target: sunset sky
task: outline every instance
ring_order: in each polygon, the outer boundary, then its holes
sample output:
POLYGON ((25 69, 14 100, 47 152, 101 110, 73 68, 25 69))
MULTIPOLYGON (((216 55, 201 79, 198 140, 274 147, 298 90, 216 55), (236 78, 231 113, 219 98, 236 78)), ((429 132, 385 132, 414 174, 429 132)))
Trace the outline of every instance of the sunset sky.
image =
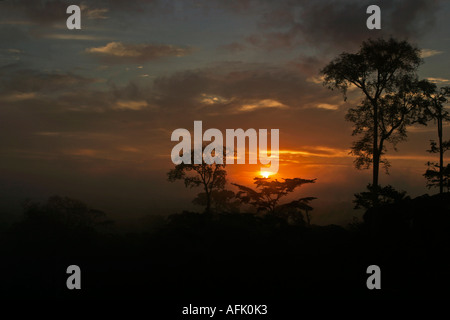
MULTIPOLYGON (((20 202, 27 198, 42 200, 53 194, 64 195, 81 200, 108 213, 115 219, 153 214, 170 214, 186 209, 202 209, 190 204, 198 190, 185 190, 183 183, 168 183, 166 174, 173 166, 170 156, 174 142, 169 141, 172 131, 178 128, 193 130, 194 120, 203 120, 203 129, 280 129, 280 169, 275 178, 318 178, 315 184, 303 186, 295 196, 316 196, 312 223, 344 223, 361 214, 352 210, 353 193, 363 190, 371 180, 371 170, 359 171, 355 169, 349 151, 352 141, 352 125, 344 120, 347 109, 357 104, 362 97, 354 90, 346 103, 342 96, 323 87, 318 71, 340 53, 356 51, 364 39, 391 36, 407 40, 421 48, 424 61, 418 76, 436 82, 439 86, 450 85, 450 69, 449 2, 424 0, 370 1, 241 0, 225 1, 206 0, 190 1, 62 1, 2 0, 0 6, 0 206, 3 220, 13 218, 21 212, 20 202), (66 29, 66 7, 77 3, 82 9, 82 30, 66 29), (382 30, 368 30, 366 8, 372 4, 380 5, 382 15, 382 30)), ((388 146, 387 158, 392 162, 390 175, 380 175, 381 185, 390 184, 415 196, 428 192, 423 174, 426 169, 425 163, 437 157, 426 152, 429 139, 436 139, 436 126, 431 122, 427 127, 410 127, 407 141, 398 145, 398 153, 388 146)), ((251 186, 253 177, 259 174, 260 165, 231 165, 227 167, 229 181, 251 186)), ((446 125, 444 139, 450 138, 450 131, 446 125)))

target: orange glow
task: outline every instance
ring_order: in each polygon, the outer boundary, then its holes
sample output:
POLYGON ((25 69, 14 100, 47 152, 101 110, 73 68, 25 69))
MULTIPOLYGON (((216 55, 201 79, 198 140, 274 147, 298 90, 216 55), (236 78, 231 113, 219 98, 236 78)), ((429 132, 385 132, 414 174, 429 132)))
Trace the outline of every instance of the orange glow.
POLYGON ((266 171, 260 171, 260 175, 265 178, 267 178, 271 175, 273 174, 273 173, 266 171))

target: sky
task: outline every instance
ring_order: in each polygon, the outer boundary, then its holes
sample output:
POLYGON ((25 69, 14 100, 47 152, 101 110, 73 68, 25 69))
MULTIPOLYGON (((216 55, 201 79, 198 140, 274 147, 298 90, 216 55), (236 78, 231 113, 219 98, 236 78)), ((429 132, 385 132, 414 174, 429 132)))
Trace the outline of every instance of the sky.
MULTIPOLYGON (((280 129, 280 169, 274 179, 291 178, 317 179, 316 183, 303 186, 293 196, 315 196, 313 224, 346 224, 362 212, 352 210, 353 193, 362 191, 371 180, 371 170, 356 170, 350 155, 352 124, 344 120, 348 108, 357 105, 361 98, 355 91, 345 103, 341 94, 323 87, 319 72, 325 65, 342 52, 356 52, 365 39, 392 36, 401 40, 407 40, 421 49, 424 63, 419 68, 419 77, 435 82, 439 86, 450 85, 449 2, 424 0, 368 1, 243 0, 165 1, 160 0, 122 1, 2 0, 0 6, 0 206, 3 220, 17 218, 24 199, 43 200, 55 193, 79 199, 117 219, 135 219, 144 215, 177 213, 184 209, 199 210, 191 202, 198 190, 186 190, 182 182, 167 182, 167 173, 173 166, 170 155, 175 143, 170 141, 171 133, 179 127, 193 131, 194 120, 202 120, 204 129, 280 129), (81 30, 68 30, 66 8, 73 3, 81 7, 81 30), (374 3, 381 8, 381 30, 368 30, 366 8, 374 3)), ((426 152, 430 139, 436 139, 436 126, 430 122, 426 127, 408 128, 408 141, 398 144, 398 152, 389 147, 387 157, 392 163, 389 175, 381 174, 380 184, 390 184, 414 197, 435 190, 427 190, 423 175, 427 162, 436 157, 426 152)), ((259 165, 228 165, 228 181, 252 186, 252 178, 259 175, 259 165)), ((443 137, 450 137, 450 131, 446 125, 443 137)))

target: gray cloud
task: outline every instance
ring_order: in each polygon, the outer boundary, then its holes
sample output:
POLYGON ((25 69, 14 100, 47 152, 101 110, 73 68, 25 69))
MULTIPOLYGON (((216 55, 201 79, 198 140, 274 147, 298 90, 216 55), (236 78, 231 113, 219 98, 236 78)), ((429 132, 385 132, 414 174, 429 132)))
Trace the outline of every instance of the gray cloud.
POLYGON ((33 23, 41 25, 51 25, 59 21, 65 22, 66 16, 66 10, 69 4, 67 2, 60 0, 18 0, 14 1, 5 1, 0 4, 0 8, 5 12, 7 12, 11 19, 11 15, 17 19, 24 18, 33 23))
POLYGON ((336 109, 341 103, 341 97, 325 89, 296 68, 254 63, 218 63, 211 67, 177 72, 171 75, 158 77, 150 84, 138 84, 133 82, 119 86, 110 81, 97 86, 101 79, 90 78, 71 73, 42 72, 29 69, 21 69, 19 64, 0 68, 0 100, 21 108, 31 109, 35 106, 50 113, 65 112, 102 113, 112 111, 153 112, 158 109, 158 117, 167 121, 176 120, 178 114, 182 120, 186 115, 213 117, 219 115, 227 115, 264 112, 275 112, 282 109, 306 109, 311 108, 336 109))
POLYGON ((221 50, 228 52, 235 53, 245 50, 247 46, 241 43, 235 41, 235 42, 230 43, 219 47, 218 49, 221 50))
POLYGON ((301 108, 312 107, 316 101, 333 104, 337 102, 334 95, 315 83, 307 80, 307 77, 296 70, 263 64, 223 63, 210 68, 180 72, 168 77, 160 77, 155 80, 153 89, 158 102, 164 105, 192 107, 196 110, 203 107, 205 112, 235 112, 245 105, 259 102, 263 100, 271 100, 292 108, 301 108))
POLYGON ((391 35, 402 38, 415 39, 424 35, 431 29, 434 24, 435 15, 442 1, 436 0, 403 0, 385 1, 381 0, 373 1, 354 1, 346 0, 337 2, 332 0, 318 1, 292 0, 284 0, 272 2, 254 0, 245 2, 245 10, 239 10, 240 6, 235 3, 223 7, 242 14, 258 14, 260 18, 259 23, 260 29, 258 33, 248 35, 245 41, 254 46, 269 50, 280 48, 288 49, 307 44, 319 47, 340 49, 355 46, 368 37, 390 36, 391 35), (372 4, 380 6, 382 14, 382 30, 367 30, 366 25, 366 8, 372 4))
POLYGON ((28 92, 52 93, 66 89, 76 89, 98 81, 98 79, 88 78, 71 73, 47 73, 29 69, 20 69, 19 65, 9 65, 0 68, 1 73, 0 80, 0 92, 4 94, 17 93, 30 93, 28 92))
POLYGON ((0 8, 2 12, 8 12, 8 18, 12 18, 17 19, 24 18, 37 25, 44 26, 49 26, 60 23, 65 23, 67 16, 66 10, 68 6, 74 4, 79 5, 82 10, 82 15, 89 19, 98 19, 102 20, 108 18, 108 13, 112 11, 116 13, 141 13, 145 11, 155 14, 169 13, 173 11, 173 5, 165 1, 157 0, 131 0, 127 1, 115 0, 92 0, 75 3, 69 0, 6 0, 0 2, 0 8))
POLYGON ((304 55, 304 54, 299 56, 294 60, 289 62, 288 65, 293 67, 297 70, 302 74, 311 77, 317 76, 324 65, 328 62, 327 59, 318 56, 304 55))
POLYGON ((50 26, 56 24, 64 24, 68 16, 66 10, 68 6, 74 4, 79 5, 82 11, 82 15, 84 15, 89 19, 103 19, 107 18, 106 14, 110 10, 104 6, 108 3, 105 1, 94 1, 75 3, 69 0, 19 0, 9 1, 8 0, 0 2, 0 9, 4 12, 8 12, 8 19, 15 18, 18 22, 21 19, 25 19, 34 24, 42 26, 50 26))
POLYGON ((179 57, 192 53, 192 48, 184 48, 171 45, 140 44, 125 44, 121 42, 110 42, 104 46, 87 48, 85 51, 86 53, 94 56, 104 63, 120 64, 121 63, 141 63, 163 58, 168 57, 179 57))
POLYGON ((8 48, 8 46, 10 46, 22 41, 29 40, 29 36, 26 31, 23 30, 23 29, 13 25, 4 25, 0 24, 0 39, 2 39, 2 42, 0 43, 0 47, 4 48, 8 48))

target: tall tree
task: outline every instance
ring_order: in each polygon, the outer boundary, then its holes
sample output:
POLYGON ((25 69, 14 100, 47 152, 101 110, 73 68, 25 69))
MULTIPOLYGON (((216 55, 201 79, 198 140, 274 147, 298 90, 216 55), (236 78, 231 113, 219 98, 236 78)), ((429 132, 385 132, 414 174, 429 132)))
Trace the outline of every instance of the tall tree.
POLYGON ((443 87, 439 89, 437 87, 434 83, 423 81, 425 87, 424 94, 428 98, 429 104, 427 110, 427 115, 430 119, 435 121, 437 125, 438 143, 433 140, 430 141, 430 153, 439 153, 439 164, 432 162, 427 163, 429 168, 424 175, 428 181, 428 187, 439 186, 439 192, 443 194, 444 180, 448 180, 449 168, 444 166, 444 152, 450 149, 450 141, 443 141, 443 122, 450 121, 450 116, 448 111, 444 108, 444 104, 448 103, 448 100, 450 96, 450 87, 443 87))
MULTIPOLYGON (((190 188, 203 186, 205 202, 206 206, 205 211, 207 214, 211 213, 211 205, 213 192, 223 190, 226 183, 226 170, 224 169, 226 165, 222 160, 223 164, 219 164, 215 163, 211 164, 207 164, 203 158, 201 164, 194 164, 194 152, 191 153, 191 164, 182 163, 175 166, 175 168, 170 170, 167 175, 170 182, 173 182, 177 180, 184 180, 185 186, 190 188)), ((215 152, 211 155, 214 156, 215 152)), ((222 153, 221 157, 223 157, 222 153)))
POLYGON ((401 98, 407 96, 405 90, 409 87, 408 83, 415 82, 417 69, 421 62, 419 49, 405 41, 399 41, 392 38, 386 40, 380 39, 364 41, 358 53, 343 53, 320 71, 324 76, 324 84, 331 89, 336 89, 342 91, 345 101, 347 97, 347 91, 349 87, 354 86, 360 90, 364 95, 363 101, 359 108, 351 109, 348 116, 348 120, 355 121, 355 129, 354 134, 365 132, 362 139, 355 143, 353 150, 358 157, 356 165, 362 164, 373 167, 372 185, 379 186, 379 173, 380 159, 384 149, 384 142, 396 129, 401 133, 397 136, 402 138, 402 124, 405 120, 403 116, 406 106, 401 103, 401 98), (386 123, 390 116, 399 118, 389 121, 390 127, 386 127, 386 123), (379 143, 383 137, 383 143, 379 143))

